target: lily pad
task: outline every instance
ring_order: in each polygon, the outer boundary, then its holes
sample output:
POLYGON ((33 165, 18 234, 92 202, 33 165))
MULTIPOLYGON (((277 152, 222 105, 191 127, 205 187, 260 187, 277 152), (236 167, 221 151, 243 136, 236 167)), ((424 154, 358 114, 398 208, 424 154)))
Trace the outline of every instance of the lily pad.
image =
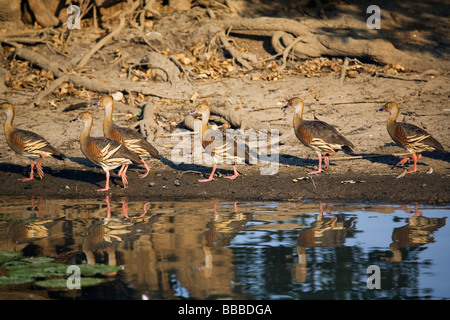
POLYGON ((8 275, 13 276, 43 277, 47 277, 64 276, 67 274, 67 269, 68 265, 57 263, 52 262, 48 263, 47 263, 33 264, 28 263, 22 264, 17 264, 4 267, 8 271, 8 275))
POLYGON ((11 261, 20 258, 20 253, 16 252, 0 251, 0 264, 3 264, 9 261, 11 261))
POLYGON ((26 262, 27 262, 35 264, 40 264, 44 263, 53 262, 54 260, 53 258, 47 257, 27 257, 20 259, 21 261, 26 262))
POLYGON ((29 277, 20 277, 0 276, 0 285, 15 285, 33 282, 34 280, 33 278, 29 277))
MULTIPOLYGON (((71 265, 54 262, 54 259, 49 257, 21 257, 20 253, 12 252, 4 252, 0 251, 0 264, 2 264, 2 269, 7 272, 7 276, 0 277, 0 285, 12 285, 32 282, 39 278, 45 278, 45 280, 37 281, 36 284, 47 289, 53 288, 58 289, 67 289, 67 277, 69 276, 68 269, 71 265)), ((89 275, 104 274, 120 271, 121 267, 113 265, 105 265, 101 264, 95 265, 81 264, 75 266, 79 267, 79 274, 89 275)), ((107 280, 104 278, 80 277, 81 287, 94 286, 107 280)))

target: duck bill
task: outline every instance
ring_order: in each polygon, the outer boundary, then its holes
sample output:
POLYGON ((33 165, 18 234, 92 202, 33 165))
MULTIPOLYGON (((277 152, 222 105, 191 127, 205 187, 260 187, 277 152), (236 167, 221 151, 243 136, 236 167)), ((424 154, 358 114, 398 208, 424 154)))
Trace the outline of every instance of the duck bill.
POLYGON ((380 112, 385 111, 385 107, 383 106, 382 108, 378 109, 377 108, 377 112, 380 112))
POLYGON ((81 120, 78 118, 76 118, 69 121, 71 123, 75 122, 79 122, 81 120))
POLYGON ((291 106, 288 105, 286 105, 281 108, 281 109, 284 113, 286 116, 287 109, 291 106))
POLYGON ((193 115, 198 113, 198 111, 197 110, 193 110, 189 112, 189 115, 193 115))

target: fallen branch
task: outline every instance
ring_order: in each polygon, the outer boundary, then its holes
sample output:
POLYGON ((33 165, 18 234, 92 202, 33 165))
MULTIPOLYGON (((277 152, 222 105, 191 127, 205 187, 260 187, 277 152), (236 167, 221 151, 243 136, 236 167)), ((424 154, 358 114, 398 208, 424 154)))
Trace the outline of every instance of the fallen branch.
POLYGON ((38 107, 43 99, 49 94, 51 93, 60 86, 64 83, 68 81, 68 77, 64 75, 61 77, 60 77, 53 81, 51 85, 46 89, 40 92, 37 96, 34 102, 34 106, 38 107))
MULTIPOLYGON (((218 105, 210 105, 211 114, 219 116, 229 123, 233 128, 239 128, 244 131, 249 129, 257 131, 262 130, 267 130, 268 133, 271 128, 270 123, 246 119, 249 117, 239 112, 233 110, 231 106, 226 107, 223 103, 218 105)), ((279 130, 279 137, 278 142, 280 143, 285 140, 293 136, 294 130, 279 130)), ((186 115, 183 123, 185 127, 193 131, 194 131, 194 124, 195 118, 191 115, 186 115)))
POLYGON ((76 85, 95 92, 108 93, 119 91, 124 92, 139 92, 144 95, 148 95, 163 98, 178 100, 185 100, 192 96, 192 90, 184 86, 172 86, 167 83, 162 83, 152 82, 150 87, 149 82, 135 82, 125 79, 114 79, 110 80, 91 78, 79 74, 66 72, 66 70, 62 70, 58 63, 49 61, 44 57, 33 51, 22 47, 16 43, 8 42, 8 44, 13 45, 16 49, 15 54, 20 57, 43 69, 51 71, 57 79, 58 78, 66 76, 68 80, 76 85))
MULTIPOLYGON (((230 110, 231 107, 220 106, 210 105, 211 113, 221 117, 227 121, 231 126, 235 128, 239 128, 243 130, 249 129, 258 130, 264 129, 268 130, 271 126, 267 123, 265 123, 258 121, 252 120, 248 120, 241 113, 234 110, 230 110)), ((184 124, 189 130, 194 130, 194 122, 195 120, 193 116, 187 115, 184 119, 184 124)))

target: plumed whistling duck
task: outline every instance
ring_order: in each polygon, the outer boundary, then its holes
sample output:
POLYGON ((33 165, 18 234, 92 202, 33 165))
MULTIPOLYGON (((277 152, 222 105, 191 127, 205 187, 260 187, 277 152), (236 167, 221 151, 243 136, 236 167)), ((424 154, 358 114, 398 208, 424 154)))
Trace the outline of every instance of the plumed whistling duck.
POLYGON ((106 174, 106 183, 105 188, 96 191, 106 191, 110 189, 109 185, 110 171, 121 166, 118 176, 121 177, 125 189, 128 184, 128 182, 126 174, 129 164, 141 164, 141 159, 137 154, 129 150, 124 146, 115 140, 105 137, 91 137, 90 133, 93 122, 93 115, 89 112, 83 112, 70 122, 80 122, 84 123, 84 127, 81 133, 80 139, 81 151, 91 162, 102 167, 106 174))
POLYGON ((13 150, 20 155, 26 157, 31 160, 31 168, 30 177, 23 179, 18 179, 24 181, 29 181, 34 179, 33 172, 35 167, 40 178, 42 179, 44 175, 41 165, 46 156, 51 156, 59 160, 64 160, 65 156, 48 142, 48 141, 41 136, 33 132, 16 128, 13 126, 13 122, 15 114, 15 110, 12 104, 8 103, 4 103, 0 105, 0 110, 6 114, 6 119, 4 123, 4 131, 7 143, 11 148, 13 150), (35 159, 39 159, 39 161, 35 164, 35 159))
POLYGON ((94 106, 99 106, 105 109, 105 114, 103 126, 104 136, 116 140, 125 146, 130 150, 138 154, 141 158, 141 160, 146 169, 146 173, 139 176, 142 178, 146 177, 150 171, 150 166, 143 160, 152 158, 156 159, 160 159, 161 157, 157 149, 146 140, 145 137, 133 129, 119 126, 113 123, 112 119, 113 115, 113 99, 109 95, 99 100, 94 106))
POLYGON ((412 155, 412 157, 406 157, 400 161, 397 165, 402 165, 412 158, 414 162, 413 170, 407 171, 407 173, 412 173, 417 171, 417 160, 421 158, 421 153, 425 151, 432 151, 436 150, 444 153, 447 152, 439 142, 423 129, 413 124, 402 122, 398 122, 396 121, 399 114, 399 107, 397 103, 393 102, 388 102, 380 109, 377 111, 387 111, 390 115, 387 121, 387 130, 392 139, 401 147, 409 151, 412 155))
POLYGON ((197 106, 190 114, 200 114, 202 119, 201 131, 202 147, 213 157, 214 163, 210 176, 206 179, 199 180, 199 182, 208 182, 214 180, 214 174, 217 167, 217 163, 222 161, 226 163, 230 160, 232 161, 234 173, 232 176, 227 176, 226 178, 233 180, 237 178, 240 175, 236 168, 236 163, 243 162, 247 164, 251 164, 248 146, 245 145, 243 149, 243 157, 241 156, 239 148, 235 139, 233 145, 229 144, 225 136, 217 141, 216 142, 215 135, 219 131, 215 130, 212 131, 208 129, 208 124, 210 117, 210 106, 204 103, 197 106))
POLYGON ((314 174, 322 172, 322 155, 324 152, 324 162, 327 167, 329 164, 329 157, 339 150, 341 150, 347 153, 353 153, 354 145, 342 135, 331 125, 319 120, 303 120, 303 113, 304 105, 302 99, 297 97, 294 97, 288 101, 287 105, 282 108, 283 111, 290 107, 294 108, 293 126, 297 138, 306 146, 317 152, 318 156, 318 170, 309 172, 309 174, 314 174))

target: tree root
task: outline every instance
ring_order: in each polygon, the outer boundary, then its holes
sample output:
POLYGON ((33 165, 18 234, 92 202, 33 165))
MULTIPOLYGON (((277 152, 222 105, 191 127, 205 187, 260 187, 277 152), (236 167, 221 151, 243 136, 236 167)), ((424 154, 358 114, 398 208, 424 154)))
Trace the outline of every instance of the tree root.
POLYGON ((56 78, 67 77, 68 81, 72 82, 76 85, 95 92, 108 93, 119 91, 124 92, 139 92, 144 95, 148 95, 163 98, 178 100, 184 100, 189 98, 192 94, 192 90, 184 86, 173 86, 167 83, 152 83, 151 88, 147 82, 135 82, 125 79, 116 79, 108 80, 89 78, 80 74, 66 72, 66 70, 62 70, 58 64, 50 61, 34 51, 22 47, 16 43, 8 42, 16 48, 15 53, 18 56, 28 61, 34 65, 52 72, 56 78))
MULTIPOLYGON (((290 57, 301 60, 328 56, 356 58, 368 58, 381 64, 386 64, 399 63, 403 65, 419 71, 423 71, 432 68, 435 62, 430 59, 419 54, 414 56, 397 49, 391 42, 381 39, 357 39, 349 36, 321 34, 312 27, 306 27, 303 23, 293 20, 281 18, 275 18, 261 17, 259 18, 242 18, 228 19, 220 21, 214 21, 214 27, 220 26, 221 30, 227 30, 232 29, 234 33, 254 34, 257 33, 271 37, 271 43, 273 48, 277 53, 286 56, 288 52, 290 57)), ((237 53, 237 61, 249 70, 252 66, 247 62, 249 59, 243 59, 237 53)), ((226 41, 220 41, 224 45, 224 49, 230 52, 229 47, 225 46, 226 41)), ((254 65, 255 61, 249 61, 254 65)))

